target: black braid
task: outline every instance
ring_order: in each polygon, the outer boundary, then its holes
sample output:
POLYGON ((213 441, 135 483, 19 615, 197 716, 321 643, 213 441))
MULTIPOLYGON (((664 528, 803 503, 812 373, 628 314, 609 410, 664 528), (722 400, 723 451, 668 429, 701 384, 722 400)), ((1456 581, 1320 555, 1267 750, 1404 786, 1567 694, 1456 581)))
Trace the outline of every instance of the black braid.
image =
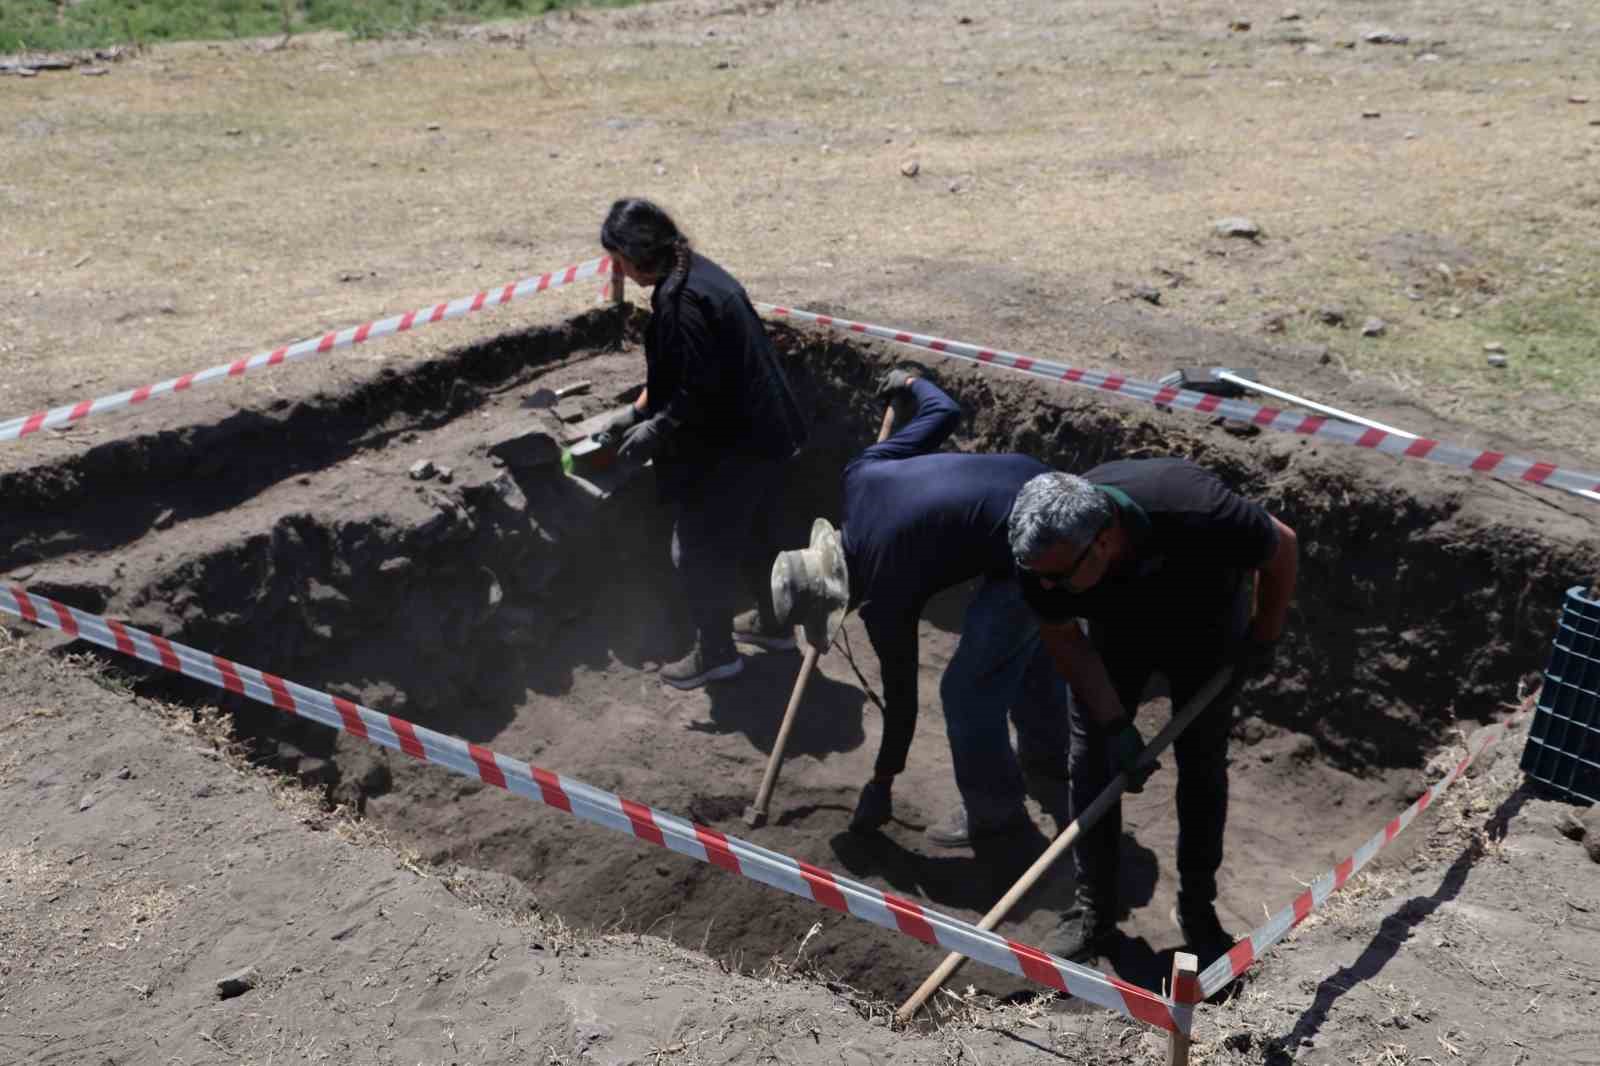
POLYGON ((662 281, 663 291, 669 297, 675 297, 686 281, 691 263, 691 247, 688 240, 680 234, 674 241, 672 269, 662 281))
POLYGON ((615 201, 601 228, 601 244, 607 251, 622 255, 647 275, 660 278, 659 284, 665 284, 667 293, 674 294, 682 285, 689 271, 691 247, 669 214, 653 202, 636 198, 615 201))

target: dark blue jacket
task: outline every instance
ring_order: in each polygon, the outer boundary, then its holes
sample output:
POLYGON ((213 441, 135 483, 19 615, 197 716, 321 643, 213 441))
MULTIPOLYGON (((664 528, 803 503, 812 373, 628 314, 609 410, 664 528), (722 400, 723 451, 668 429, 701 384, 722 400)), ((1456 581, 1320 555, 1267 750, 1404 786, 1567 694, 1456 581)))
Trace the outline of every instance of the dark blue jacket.
POLYGON ((1024 483, 1051 468, 1021 454, 994 455, 934 452, 954 430, 961 414, 957 403, 931 383, 917 378, 911 386, 918 404, 915 414, 887 440, 869 447, 845 468, 844 479, 844 521, 842 537, 850 579, 852 605, 858 606, 880 662, 885 693, 885 735, 879 758, 880 772, 899 772, 909 743, 917 709, 918 621, 929 599, 938 592, 978 576, 1008 577, 1014 574, 1007 529, 1015 498, 1024 483))

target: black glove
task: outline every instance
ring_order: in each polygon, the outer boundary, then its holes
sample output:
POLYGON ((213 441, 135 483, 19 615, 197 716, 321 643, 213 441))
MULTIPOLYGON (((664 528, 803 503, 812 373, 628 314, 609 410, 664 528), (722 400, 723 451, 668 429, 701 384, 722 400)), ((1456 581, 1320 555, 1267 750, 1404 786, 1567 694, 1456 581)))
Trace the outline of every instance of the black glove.
POLYGON ((593 437, 601 446, 609 448, 617 446, 627 432, 642 421, 644 417, 635 405, 629 404, 613 414, 593 437))
POLYGON ((1240 682, 1270 673, 1275 660, 1278 641, 1262 639, 1247 635, 1241 639, 1235 647, 1232 657, 1235 674, 1234 681, 1240 682))
POLYGON ((896 369, 888 372, 881 378, 875 395, 881 399, 891 399, 904 390, 908 388, 915 375, 903 369, 896 369))
POLYGON ((1125 790, 1129 793, 1140 793, 1149 777, 1160 767, 1155 761, 1143 766, 1138 765, 1138 759, 1145 746, 1144 739, 1130 717, 1125 716, 1118 721, 1107 726, 1109 755, 1112 766, 1126 776, 1125 790))
POLYGON ((661 416, 656 416, 640 423, 627 431, 623 437, 618 451, 619 459, 642 465, 654 457, 662 444, 667 426, 661 416))

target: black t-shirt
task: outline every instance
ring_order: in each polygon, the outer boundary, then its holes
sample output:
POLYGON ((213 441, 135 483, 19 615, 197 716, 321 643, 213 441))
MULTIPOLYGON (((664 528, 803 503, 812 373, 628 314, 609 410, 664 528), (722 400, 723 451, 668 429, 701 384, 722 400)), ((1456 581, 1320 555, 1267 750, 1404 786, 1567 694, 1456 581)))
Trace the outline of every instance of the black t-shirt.
POLYGON ((1214 474, 1184 459, 1114 460, 1091 469, 1082 476, 1108 493, 1121 524, 1133 543, 1133 557, 1085 593, 1076 594, 1065 588, 1046 590, 1023 570, 1018 573, 1025 600, 1047 623, 1086 618, 1101 633, 1120 634, 1151 642, 1173 639, 1190 641, 1224 637, 1235 607, 1241 575, 1265 565, 1276 549, 1278 533, 1269 515, 1258 505, 1229 490, 1214 474))

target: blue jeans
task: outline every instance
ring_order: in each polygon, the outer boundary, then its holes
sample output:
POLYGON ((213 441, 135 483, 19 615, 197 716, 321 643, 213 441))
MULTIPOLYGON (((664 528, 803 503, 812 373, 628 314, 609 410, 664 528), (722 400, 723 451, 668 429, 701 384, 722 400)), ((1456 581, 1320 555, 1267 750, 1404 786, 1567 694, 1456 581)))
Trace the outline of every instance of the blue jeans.
POLYGON ((986 579, 965 614, 962 637, 941 681, 941 696, 958 788, 973 826, 1005 824, 1025 813, 1022 766, 1052 777, 1065 778, 1069 743, 1069 690, 1042 645, 1037 619, 1013 579, 986 579), (1013 753, 1007 719, 1008 712, 1018 732, 1017 752, 1013 753))

